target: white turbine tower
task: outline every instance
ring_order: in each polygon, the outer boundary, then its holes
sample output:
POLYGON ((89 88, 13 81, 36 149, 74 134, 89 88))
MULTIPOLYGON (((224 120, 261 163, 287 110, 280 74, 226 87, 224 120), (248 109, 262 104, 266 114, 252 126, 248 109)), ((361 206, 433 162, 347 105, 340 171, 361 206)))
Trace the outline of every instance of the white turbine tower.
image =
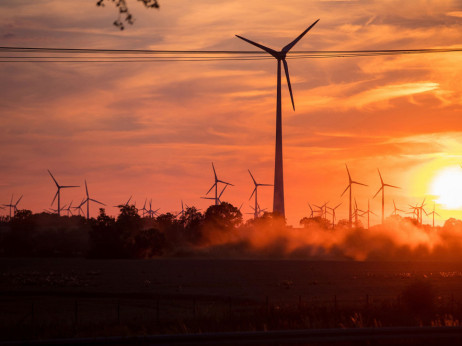
POLYGON ((293 108, 295 111, 294 101, 290 82, 288 66, 286 59, 287 54, 295 45, 319 20, 318 19, 293 41, 284 47, 283 47, 281 51, 277 51, 238 35, 235 36, 261 49, 273 56, 277 61, 277 97, 276 120, 276 134, 275 157, 274 195, 273 200, 273 213, 276 213, 285 218, 284 191, 283 166, 282 133, 282 116, 281 93, 281 61, 284 66, 285 73, 293 108))

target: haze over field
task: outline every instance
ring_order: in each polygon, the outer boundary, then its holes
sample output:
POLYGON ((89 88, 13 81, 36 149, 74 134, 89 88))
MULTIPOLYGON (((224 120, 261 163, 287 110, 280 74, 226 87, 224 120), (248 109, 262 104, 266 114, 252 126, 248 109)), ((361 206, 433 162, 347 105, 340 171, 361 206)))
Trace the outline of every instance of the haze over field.
MULTIPOLYGON (((206 193, 213 181, 210 162, 214 161, 219 177, 236 185, 227 189, 222 199, 251 213, 248 200, 253 188, 247 169, 251 170, 258 182, 273 183, 274 155, 276 64, 272 59, 257 61, 157 62, 153 63, 0 63, 1 82, 0 87, 0 204, 10 203, 11 194, 25 194, 20 207, 39 212, 50 205, 56 190, 47 169, 63 184, 82 186, 62 192, 62 203, 83 200, 85 178, 93 197, 111 206, 125 202, 132 194, 138 206, 148 197, 161 212, 181 210, 181 200, 205 210, 210 201, 199 199, 206 193)), ((385 181, 402 188, 387 190, 385 212, 388 216, 393 210, 392 199, 401 210, 421 202, 426 195, 428 203, 436 202, 438 225, 450 217, 462 218, 462 123, 460 119, 462 99, 461 53, 313 59, 294 59, 289 61, 296 111, 292 110, 284 80, 282 94, 286 215, 290 224, 297 226, 300 219, 310 214, 306 203, 344 203, 337 211, 337 219, 348 219, 348 196, 339 197, 347 184, 346 162, 354 179, 369 186, 353 188, 359 207, 366 208, 368 198, 377 216, 371 216, 371 223, 380 223, 381 199, 372 197, 380 187, 377 166, 385 181)), ((96 1, 67 1, 49 0, 23 1, 5 0, 0 3, 0 46, 74 48, 188 50, 254 50, 234 35, 241 35, 279 50, 319 17, 319 23, 295 46, 295 51, 442 48, 461 47, 462 5, 461 1, 360 1, 211 1, 163 0, 159 10, 146 9, 136 1, 127 1, 136 23, 121 31, 112 25, 118 10, 109 2, 104 8, 96 7, 96 1)), ((261 208, 272 209, 272 188, 258 190, 261 208)), ((91 212, 96 217, 98 205, 93 205, 91 212)), ((116 210, 109 207, 108 212, 115 215, 116 210)))

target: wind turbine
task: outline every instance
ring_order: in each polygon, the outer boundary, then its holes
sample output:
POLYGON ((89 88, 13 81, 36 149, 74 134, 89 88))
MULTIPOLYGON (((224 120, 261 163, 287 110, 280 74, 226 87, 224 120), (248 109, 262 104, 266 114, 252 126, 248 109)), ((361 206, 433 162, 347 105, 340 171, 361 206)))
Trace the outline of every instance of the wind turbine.
POLYGON ((327 208, 328 208, 327 206, 328 202, 326 202, 321 206, 314 205, 314 207, 318 208, 320 213, 320 217, 323 218, 327 218, 327 208))
POLYGON ((367 221, 368 225, 367 229, 371 228, 370 227, 370 214, 376 215, 375 213, 370 210, 370 202, 368 199, 368 207, 367 211, 363 211, 365 212, 361 215, 363 215, 367 214, 367 221))
POLYGON ((355 205, 354 214, 355 222, 355 226, 357 229, 358 225, 358 217, 363 217, 363 216, 365 213, 366 212, 358 208, 356 200, 356 198, 354 199, 355 205), (363 213, 360 216, 359 212, 363 213))
POLYGON ((85 198, 83 198, 81 202, 78 206, 72 207, 73 209, 78 210, 79 217, 80 216, 83 214, 84 214, 84 212, 82 208, 81 207, 85 202, 85 198))
POLYGON ((228 185, 233 186, 235 186, 232 184, 218 179, 214 166, 213 162, 212 161, 212 165, 214 176, 214 183, 211 188, 207 191, 206 196, 215 186, 215 197, 201 197, 204 199, 211 199, 215 200, 215 205, 219 205, 221 203, 220 199, 219 199, 228 185), (218 194, 218 183, 220 183, 225 184, 225 185, 223 189, 219 195, 218 194))
POLYGON ((60 214, 60 190, 63 188, 71 188, 80 187, 78 186, 62 186, 58 184, 58 183, 50 171, 49 169, 48 171, 49 173, 57 187, 57 191, 55 195, 51 204, 52 206, 57 196, 58 198, 58 204, 57 209, 58 217, 60 214))
POLYGON ((65 207, 63 207, 63 210, 67 211, 67 216, 69 216, 69 213, 72 217, 73 215, 73 214, 71 210, 73 201, 71 201, 68 207, 67 205, 67 208, 65 207))
POLYGON ((406 211, 397 208, 394 200, 393 199, 394 210, 392 214, 393 215, 397 215, 398 210, 399 211, 404 212, 406 211))
POLYGON ((433 211, 428 213, 425 212, 425 213, 427 216, 432 215, 432 226, 434 229, 435 214, 439 216, 440 216, 435 210, 435 201, 434 204, 433 211))
POLYGON ((159 208, 155 210, 152 210, 152 198, 149 203, 149 210, 147 210, 147 213, 150 218, 152 218, 157 215, 158 215, 158 211, 161 209, 159 208))
POLYGON ((384 222, 384 188, 387 187, 395 188, 399 188, 399 187, 388 184, 385 184, 383 180, 379 169, 377 169, 378 171, 381 183, 381 187, 373 197, 374 199, 381 190, 382 192, 382 225, 384 222))
POLYGON ((349 181, 349 183, 345 190, 342 192, 341 196, 343 196, 345 192, 349 189, 349 226, 351 229, 352 225, 352 185, 355 184, 364 186, 368 186, 368 185, 358 182, 352 180, 349 170, 347 165, 345 164, 348 175, 349 181))
POLYGON ((86 179, 85 181, 86 197, 87 198, 83 200, 79 207, 86 203, 87 205, 87 219, 90 219, 89 208, 90 201, 92 201, 99 204, 104 205, 106 205, 105 204, 94 199, 90 198, 89 194, 86 179))
POLYGON ((309 202, 308 205, 310 209, 310 218, 313 218, 314 216, 314 212, 312 207, 309 202))
POLYGON ((125 207, 128 206, 130 201, 131 201, 132 198, 132 194, 129 199, 124 204, 120 204, 113 207, 121 208, 125 206, 125 207))
MULTIPOLYGON (((13 217, 14 217, 18 209, 17 210, 17 206, 21 200, 23 196, 23 194, 13 205, 13 194, 11 198, 10 204, 4 204, 5 207, 9 207, 10 211, 9 216, 11 220, 12 214, 12 209, 13 211, 13 217)), ((4 209, 3 207, 2 209, 4 209)))
POLYGON ((277 213, 281 216, 285 218, 284 192, 283 169, 282 133, 282 116, 281 93, 281 62, 283 63, 289 91, 291 98, 293 108, 295 111, 294 101, 290 82, 288 66, 286 59, 287 54, 295 45, 319 20, 318 19, 294 40, 283 48, 279 52, 238 35, 235 36, 263 50, 273 56, 277 61, 277 98, 276 121, 276 134, 275 157, 274 195, 273 200, 273 213, 277 213))
POLYGON ((336 214, 335 210, 343 203, 341 203, 339 204, 333 208, 331 207, 326 207, 331 210, 332 214, 332 229, 336 228, 335 227, 335 220, 336 214))
POLYGON ((259 217, 258 212, 258 202, 257 198, 258 188, 260 186, 272 186, 272 184, 265 184, 257 183, 252 174, 250 170, 248 169, 250 175, 252 179, 255 186, 255 187, 249 199, 250 200, 254 194, 255 196, 255 201, 254 214, 254 218, 257 219, 259 217))
POLYGON ((11 199, 10 204, 5 204, 2 206, 9 207, 9 216, 11 220, 12 214, 11 216, 12 212, 12 208, 14 211, 13 196, 15 195, 12 195, 11 199))

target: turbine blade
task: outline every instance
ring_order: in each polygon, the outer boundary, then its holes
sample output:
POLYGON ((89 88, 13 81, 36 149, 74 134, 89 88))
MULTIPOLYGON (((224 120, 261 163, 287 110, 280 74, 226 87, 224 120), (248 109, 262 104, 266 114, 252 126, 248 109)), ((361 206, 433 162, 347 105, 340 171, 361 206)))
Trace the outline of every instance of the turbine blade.
POLYGON ((250 197, 249 196, 249 201, 251 199, 255 192, 257 188, 258 187, 255 187, 250 197))
POLYGON ((212 186, 207 192, 206 194, 207 196, 209 192, 215 187, 217 183, 215 182, 212 186))
POLYGON ((349 187, 350 189, 351 185, 350 183, 342 193, 341 196, 345 195, 344 194, 348 189, 349 187))
POLYGON ((52 201, 51 206, 52 206, 55 200, 58 195, 59 191, 59 188, 55 195, 52 201))
POLYGON ((283 61, 285 72, 286 77, 289 91, 293 108, 294 112, 295 110, 294 100, 293 95, 290 80, 289 74, 288 65, 285 59, 283 59, 283 61))
POLYGON ((350 184, 351 186, 351 180, 352 182, 351 177, 347 164, 345 164, 349 179, 350 184))
POLYGON ((273 186, 273 184, 256 184, 259 186, 273 186))
POLYGON ((87 199, 89 199, 89 194, 86 179, 85 182, 85 187, 86 191, 87 199))
POLYGON ((265 51, 270 54, 274 57, 277 58, 279 53, 272 49, 255 42, 241 36, 237 35, 235 36, 259 48, 265 51))
POLYGON ((380 188, 373 197, 373 200, 383 188, 383 186, 381 187, 380 188))
POLYGON ((250 170, 248 169, 250 175, 255 185, 257 185, 257 183, 252 174, 250 170))
POLYGON ((212 161, 212 166, 214 174, 215 180, 216 182, 218 180, 216 172, 214 166, 213 162, 212 161))
POLYGON ((383 186, 385 186, 395 188, 400 188, 400 187, 388 184, 383 184, 383 186))
POLYGON ((358 182, 354 181, 350 182, 353 184, 354 184, 366 186, 368 186, 368 185, 358 182))
POLYGON ((220 198, 227 187, 229 185, 225 185, 223 189, 220 194, 219 193, 218 200, 220 198))
POLYGON ((21 200, 23 196, 22 194, 21 196, 17 201, 15 205, 16 207, 18 205, 21 200))
POLYGON ((320 19, 318 19, 295 39, 290 43, 283 48, 282 51, 286 53, 290 51, 290 50, 310 29, 316 25, 319 20, 320 19))
POLYGON ((59 186, 59 185, 54 177, 50 171, 49 169, 48 171, 49 173, 55 183, 58 188, 59 186))
POLYGON ((377 168, 381 182, 382 187, 384 184, 381 174, 379 169, 377 168))
POLYGON ((105 204, 94 199, 89 198, 91 199, 88 200, 101 204, 101 205, 105 205, 105 204))
POLYGON ((79 187, 81 186, 61 186, 61 188, 72 188, 79 187))

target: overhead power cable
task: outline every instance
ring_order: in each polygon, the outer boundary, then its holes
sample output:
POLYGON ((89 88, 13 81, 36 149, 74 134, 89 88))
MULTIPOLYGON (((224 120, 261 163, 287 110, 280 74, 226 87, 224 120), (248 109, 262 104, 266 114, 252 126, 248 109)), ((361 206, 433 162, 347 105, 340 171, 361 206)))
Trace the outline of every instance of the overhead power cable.
MULTIPOLYGON (((261 51, 232 51, 218 50, 214 51, 210 50, 139 50, 89 49, 30 47, 0 47, 0 62, 163 62, 186 61, 213 61, 262 60, 273 59, 261 51)), ((410 49, 388 50, 363 50, 341 51, 295 51, 290 53, 286 59, 310 59, 352 57, 381 56, 415 54, 428 54, 458 52, 462 52, 462 48, 435 48, 433 49, 410 49)))

